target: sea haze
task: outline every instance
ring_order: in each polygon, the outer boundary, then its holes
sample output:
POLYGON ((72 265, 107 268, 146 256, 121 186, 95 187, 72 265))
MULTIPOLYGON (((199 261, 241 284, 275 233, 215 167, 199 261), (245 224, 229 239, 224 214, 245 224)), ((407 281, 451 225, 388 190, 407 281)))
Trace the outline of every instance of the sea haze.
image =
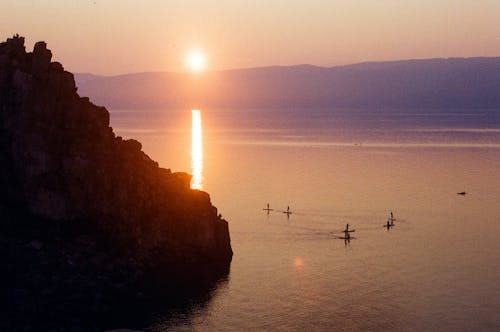
MULTIPOLYGON (((229 109, 207 108, 201 110, 203 127, 203 188, 210 193, 213 202, 229 223, 234 256, 229 276, 218 284, 206 298, 193 300, 174 308, 159 310, 140 327, 152 331, 219 330, 230 331, 252 330, 327 331, 378 330, 382 331, 463 330, 495 331, 500 329, 499 299, 500 221, 500 120, 498 111, 490 109, 323 109, 307 108, 281 109, 229 109), (355 231, 355 239, 347 243, 338 238, 348 222, 355 231), (391 210, 397 219, 394 228, 388 230, 383 227, 391 210), (268 214, 262 210, 268 202, 274 210, 268 214), (289 218, 283 212, 288 205, 293 213, 289 218), (465 197, 456 193, 466 191, 465 197)), ((119 135, 140 140, 145 151, 162 166, 178 171, 190 171, 191 110, 111 110, 111 124, 119 135)))

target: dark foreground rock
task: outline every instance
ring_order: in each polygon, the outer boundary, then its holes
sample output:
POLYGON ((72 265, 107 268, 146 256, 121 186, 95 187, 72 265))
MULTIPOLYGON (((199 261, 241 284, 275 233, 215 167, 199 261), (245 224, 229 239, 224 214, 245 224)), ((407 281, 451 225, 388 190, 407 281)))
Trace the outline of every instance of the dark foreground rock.
POLYGON ((109 112, 103 107, 94 106, 87 98, 79 97, 72 74, 64 70, 61 64, 51 61, 51 53, 43 42, 36 43, 32 53, 26 53, 23 38, 15 36, 0 44, 0 241, 2 304, 0 330, 30 330, 40 326, 62 328, 87 323, 85 330, 98 326, 116 308, 128 303, 166 299, 203 292, 227 274, 232 255, 227 222, 219 216, 207 193, 190 189, 190 175, 161 168, 142 151, 140 142, 116 137, 109 125, 109 112))

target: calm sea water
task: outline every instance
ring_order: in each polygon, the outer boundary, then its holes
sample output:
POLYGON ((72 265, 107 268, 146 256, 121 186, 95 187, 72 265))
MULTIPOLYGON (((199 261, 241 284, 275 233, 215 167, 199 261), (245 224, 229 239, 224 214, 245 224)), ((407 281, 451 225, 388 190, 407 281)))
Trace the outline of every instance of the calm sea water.
MULTIPOLYGON (((150 331, 240 331, 244 330, 261 331, 345 331, 361 330, 382 331, 499 331, 500 325, 500 112, 479 110, 439 111, 414 110, 394 111, 372 110, 307 110, 307 117, 302 110, 208 110, 202 110, 203 134, 203 188, 211 194, 212 201, 229 223, 234 256, 230 272, 204 299, 195 299, 177 308, 153 313, 143 328, 150 331), (356 230, 354 239, 347 243, 338 238, 347 223, 356 230), (383 227, 391 210, 397 219, 395 227, 389 230, 383 227), (274 210, 268 214, 262 210, 268 202, 274 210), (293 212, 288 219, 283 212, 288 205, 293 212), (465 196, 455 194, 467 191, 465 196)), ((163 166, 176 171, 191 171, 191 110, 175 111, 138 111, 116 110, 111 112, 111 123, 118 135, 141 140, 144 151, 163 166)))

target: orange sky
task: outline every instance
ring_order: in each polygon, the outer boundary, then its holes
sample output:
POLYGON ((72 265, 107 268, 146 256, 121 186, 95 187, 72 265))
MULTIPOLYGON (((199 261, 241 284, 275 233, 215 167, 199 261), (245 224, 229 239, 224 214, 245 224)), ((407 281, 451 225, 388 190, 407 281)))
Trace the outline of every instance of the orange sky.
POLYGON ((104 0, 1 0, 0 5, 0 38, 4 40, 15 33, 25 36, 30 50, 35 41, 45 40, 55 56, 69 71, 113 74, 148 71, 184 71, 186 54, 192 49, 200 49, 207 53, 208 69, 219 69, 273 65, 310 64, 328 66, 366 61, 440 57, 500 56, 500 0, 302 0, 163 0, 150 1, 104 0))

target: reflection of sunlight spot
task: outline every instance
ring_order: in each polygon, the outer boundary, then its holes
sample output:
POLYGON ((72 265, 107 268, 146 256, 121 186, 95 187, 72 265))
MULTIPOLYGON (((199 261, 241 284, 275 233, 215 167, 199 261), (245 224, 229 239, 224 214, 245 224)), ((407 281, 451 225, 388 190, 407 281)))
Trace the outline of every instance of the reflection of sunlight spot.
POLYGON ((192 110, 192 144, 191 157, 192 175, 191 188, 201 190, 203 189, 203 156, 202 133, 202 129, 201 114, 200 110, 192 110))
POLYGON ((294 267, 298 269, 303 267, 304 263, 302 259, 303 258, 296 257, 298 258, 295 258, 293 263, 294 267))

